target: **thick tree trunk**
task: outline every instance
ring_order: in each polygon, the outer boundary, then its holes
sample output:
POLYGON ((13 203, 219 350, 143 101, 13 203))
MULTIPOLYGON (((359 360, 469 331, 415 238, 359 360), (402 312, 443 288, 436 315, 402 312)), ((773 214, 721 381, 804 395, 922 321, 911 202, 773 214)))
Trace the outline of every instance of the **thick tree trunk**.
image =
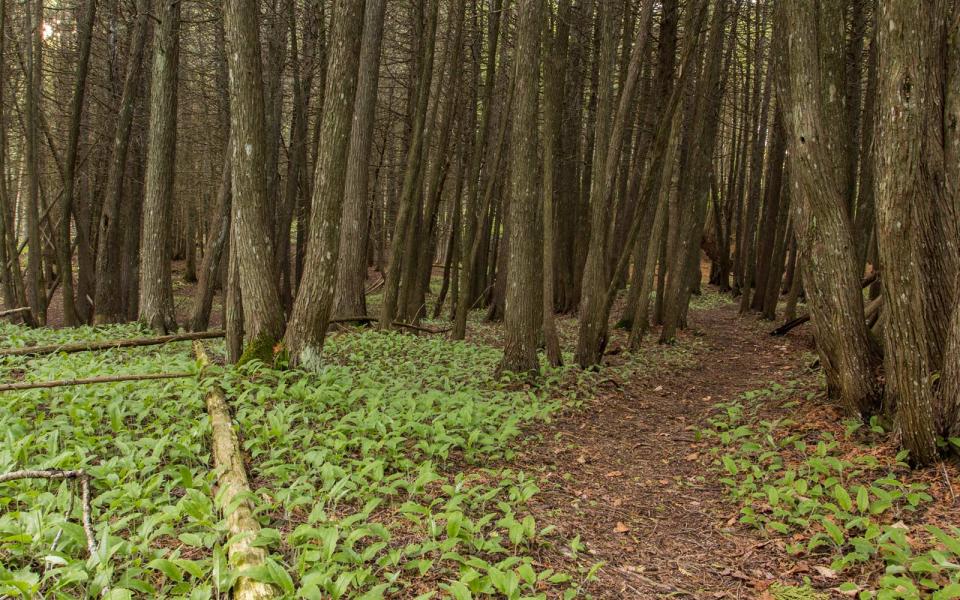
POLYGON ((174 189, 174 172, 176 153, 178 68, 179 60, 180 0, 161 0, 160 18, 153 55, 154 59, 151 88, 151 102, 147 165, 145 179, 140 278, 139 319, 159 333, 168 333, 177 329, 173 300, 170 259, 172 210, 174 189))
POLYGON ((351 124, 353 116, 357 83, 361 28, 364 20, 364 1, 338 3, 333 18, 333 28, 330 34, 327 87, 320 129, 321 146, 317 161, 310 221, 310 238, 304 263, 304 272, 284 338, 292 365, 308 364, 316 360, 323 344, 333 301, 339 252, 340 230, 351 124))
POLYGON ((876 356, 863 318, 864 308, 855 261, 851 228, 838 165, 842 163, 834 155, 841 149, 831 143, 830 129, 838 125, 829 120, 822 95, 841 88, 821 71, 819 54, 828 50, 818 45, 816 0, 796 0, 776 7, 782 11, 788 33, 789 81, 783 93, 791 166, 795 227, 806 269, 805 280, 821 361, 831 385, 849 411, 856 414, 869 414, 877 408, 878 392, 874 371, 876 356))
POLYGON ((928 464, 937 457, 937 437, 956 425, 945 420, 955 399, 940 398, 936 388, 955 389, 956 383, 946 379, 941 387, 935 384, 937 372, 942 377, 951 335, 950 315, 956 311, 957 281, 960 259, 957 241, 960 237, 960 202, 956 182, 957 136, 956 78, 951 81, 947 58, 950 54, 949 31, 956 28, 957 2, 908 3, 885 0, 880 2, 878 41, 878 115, 876 163, 877 239, 883 271, 885 406, 895 410, 903 444, 915 464, 928 464))
POLYGON ((501 369, 518 373, 539 372, 537 348, 542 321, 542 250, 543 224, 541 218, 539 184, 534 174, 538 172, 538 106, 540 59, 540 45, 543 11, 539 0, 519 0, 517 6, 518 23, 516 45, 515 109, 512 120, 510 197, 508 217, 510 221, 505 312, 505 343, 501 369))
POLYGON ((224 14, 229 76, 231 121, 229 145, 232 163, 234 236, 230 251, 236 254, 240 288, 242 292, 243 324, 248 345, 240 361, 255 358, 269 360, 275 344, 283 334, 284 321, 272 256, 271 205, 267 193, 267 175, 264 170, 266 153, 264 102, 259 27, 259 11, 257 3, 252 0, 225 0, 224 14))

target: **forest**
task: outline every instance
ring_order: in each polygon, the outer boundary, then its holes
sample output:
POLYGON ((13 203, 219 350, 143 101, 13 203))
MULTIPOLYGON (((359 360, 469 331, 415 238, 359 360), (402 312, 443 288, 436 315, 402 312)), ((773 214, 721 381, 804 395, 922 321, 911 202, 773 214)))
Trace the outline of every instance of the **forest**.
POLYGON ((0 598, 47 599, 608 599, 659 598, 783 600, 960 599, 960 0, 0 0, 0 598))

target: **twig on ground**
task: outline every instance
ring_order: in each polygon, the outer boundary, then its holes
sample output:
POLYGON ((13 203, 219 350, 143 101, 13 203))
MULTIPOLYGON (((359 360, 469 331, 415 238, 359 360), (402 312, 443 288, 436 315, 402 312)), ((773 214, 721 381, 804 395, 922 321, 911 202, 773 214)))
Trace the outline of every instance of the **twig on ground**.
POLYGON ((946 483, 952 499, 953 503, 956 504, 957 498, 948 473, 945 466, 943 462, 941 462, 940 465, 943 476, 946 483))
POLYGON ((103 341, 74 343, 68 344, 42 345, 0 350, 0 357, 11 356, 33 356, 58 353, 69 353, 104 350, 118 348, 136 347, 158 345, 181 341, 221 338, 225 335, 223 331, 204 331, 156 337, 120 339, 103 341))
POLYGON ((49 388, 96 384, 134 381, 184 378, 193 377, 196 373, 184 372, 176 373, 162 373, 131 375, 106 376, 67 380, 56 380, 36 382, 24 382, 0 385, 0 392, 27 390, 32 389, 49 388))
MULTIPOLYGON (((422 332, 432 334, 441 334, 452 330, 451 327, 440 329, 432 329, 404 322, 394 321, 393 326, 422 332)), ((359 323, 374 323, 379 321, 379 318, 370 316, 354 316, 352 317, 346 317, 331 319, 328 324, 359 323)))
POLYGON ((89 484, 90 476, 82 469, 76 470, 23 470, 0 474, 0 483, 23 479, 46 479, 50 480, 73 479, 79 480, 81 486, 82 502, 82 526, 86 536, 88 556, 93 557, 97 555, 97 548, 91 520, 91 502, 89 484))

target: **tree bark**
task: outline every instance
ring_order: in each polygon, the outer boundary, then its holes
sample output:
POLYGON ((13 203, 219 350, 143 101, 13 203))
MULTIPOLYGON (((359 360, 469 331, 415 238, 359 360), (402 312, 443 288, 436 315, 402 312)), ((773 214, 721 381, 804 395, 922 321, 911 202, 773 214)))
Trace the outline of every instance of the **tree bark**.
POLYGON ((321 146, 317 161, 310 221, 310 237, 304 264, 304 272, 284 338, 292 365, 309 364, 317 359, 323 344, 333 301, 339 250, 340 232, 350 132, 356 94, 360 45, 360 35, 364 17, 364 1, 338 3, 333 18, 333 28, 330 34, 327 85, 320 132, 321 146))
POLYGON ((817 346, 829 383, 851 413, 864 415, 874 411, 878 400, 878 390, 874 372, 877 360, 863 319, 864 309, 856 268, 850 224, 839 167, 841 162, 833 155, 841 150, 831 143, 831 136, 826 132, 838 124, 829 121, 822 94, 842 88, 825 78, 830 74, 821 72, 819 54, 826 51, 818 46, 818 13, 815 0, 796 0, 787 4, 778 5, 787 26, 789 77, 783 94, 790 155, 794 210, 794 224, 805 265, 805 283, 817 337, 817 346))
POLYGON ((151 89, 151 102, 148 153, 144 192, 141 249, 139 319, 158 333, 167 333, 177 329, 173 298, 170 258, 172 209, 173 203, 177 124, 177 97, 179 58, 180 0, 160 0, 160 23, 156 34, 151 89))
MULTIPOLYGON (((945 418, 954 399, 943 399, 937 394, 936 373, 942 377, 951 335, 950 315, 956 311, 957 281, 960 256, 956 242, 960 237, 960 203, 955 180, 957 139, 957 102, 950 102, 960 81, 951 80, 947 59, 950 53, 949 31, 956 28, 957 2, 908 3, 885 0, 880 2, 878 41, 878 115, 876 162, 877 239, 883 271, 885 406, 895 410, 903 442, 913 463, 927 465, 938 457, 937 438, 956 425, 945 418)), ((949 390, 955 383, 945 379, 942 389, 949 390)))
POLYGON ((365 289, 367 274, 367 252, 370 220, 369 177, 371 152, 373 141, 382 38, 384 26, 385 0, 367 0, 363 27, 357 88, 350 142, 350 152, 347 163, 343 219, 340 234, 340 253, 337 270, 338 274, 333 314, 337 316, 366 315, 365 289))
POLYGON ((283 334, 284 322, 273 261, 270 211, 272 206, 267 195, 267 175, 264 170, 266 139, 258 5, 254 0, 225 0, 224 16, 228 62, 231 115, 230 148, 232 162, 234 242, 230 251, 236 253, 247 346, 241 361, 257 358, 267 361, 271 358, 274 345, 283 334))
POLYGON ((27 228, 28 250, 26 292, 32 315, 41 326, 46 324, 46 292, 44 285, 42 258, 43 252, 40 223, 40 114, 42 79, 42 36, 43 7, 42 0, 25 0, 24 5, 24 43, 25 107, 24 126, 26 130, 24 159, 26 184, 27 188, 25 205, 27 228))
POLYGON ((537 347, 542 321, 542 249, 543 223, 539 211, 540 197, 538 182, 534 176, 538 171, 538 106, 540 63, 540 40, 543 28, 543 13, 540 0, 517 0, 517 17, 515 103, 512 121, 511 144, 512 149, 510 186, 511 196, 508 215, 510 219, 505 314, 505 343, 501 369, 518 373, 539 373, 537 347))
POLYGON ((125 173, 135 106, 140 90, 140 81, 150 5, 149 0, 137 0, 137 18, 129 53, 114 138, 112 155, 108 172, 104 202, 99 223, 99 233, 97 240, 94 311, 92 322, 96 325, 123 321, 125 317, 125 310, 121 301, 121 268, 123 229, 121 206, 125 173))

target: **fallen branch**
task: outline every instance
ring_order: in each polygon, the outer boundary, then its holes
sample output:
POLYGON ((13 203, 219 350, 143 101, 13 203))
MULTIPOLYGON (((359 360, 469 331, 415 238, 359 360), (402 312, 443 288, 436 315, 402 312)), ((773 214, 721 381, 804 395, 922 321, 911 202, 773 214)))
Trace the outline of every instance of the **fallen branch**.
POLYGON ((90 342, 85 342, 55 345, 42 345, 0 350, 0 357, 11 356, 34 356, 58 353, 70 353, 105 350, 109 349, 161 345, 173 342, 220 338, 224 337, 224 331, 205 331, 146 338, 135 338, 90 342))
POLYGON ((90 476, 84 470, 22 470, 8 473, 0 474, 0 483, 23 479, 46 479, 50 480, 67 479, 75 479, 80 480, 82 500, 82 526, 85 533, 88 554, 91 558, 98 555, 95 535, 91 524, 91 502, 89 484, 90 476))
MULTIPOLYGON (((266 558, 265 549, 253 545, 261 528, 254 516, 253 508, 247 496, 252 495, 244 465, 237 434, 231 422, 230 413, 223 390, 215 385, 206 395, 206 405, 212 429, 211 447, 219 490, 215 497, 219 509, 225 516, 231 540, 227 552, 231 567, 239 571, 263 565, 266 558)), ((275 591, 271 585, 241 576, 235 582, 232 598, 236 600, 260 600, 274 597, 275 591)), ((202 343, 195 341, 193 345, 195 356, 201 366, 201 373, 210 364, 202 343)))
MULTIPOLYGON (((770 332, 770 336, 783 336, 795 328, 806 323, 811 320, 810 313, 791 320, 770 332)), ((879 273, 874 271, 861 281, 861 289, 868 287, 878 279, 879 273)))
POLYGON ((31 307, 18 307, 20 308, 15 308, 7 310, 0 311, 0 318, 31 311, 31 307))
POLYGON ((126 375, 106 376, 65 380, 57 380, 33 382, 24 382, 0 385, 0 392, 59 387, 133 381, 171 379, 193 377, 196 373, 184 372, 179 373, 161 373, 126 375))
MULTIPOLYGON (((392 326, 433 334, 440 334, 452 331, 451 327, 440 329, 434 329, 423 327, 417 325, 395 321, 392 326)), ((331 319, 328 324, 359 323, 372 323, 379 322, 378 317, 362 316, 355 316, 353 317, 347 317, 331 319)))
POLYGON ((380 278, 365 289, 365 295, 369 295, 381 289, 385 285, 385 280, 382 275, 380 278))
POLYGON ((793 329, 810 321, 811 315, 807 314, 789 321, 769 333, 772 336, 783 336, 793 329))

